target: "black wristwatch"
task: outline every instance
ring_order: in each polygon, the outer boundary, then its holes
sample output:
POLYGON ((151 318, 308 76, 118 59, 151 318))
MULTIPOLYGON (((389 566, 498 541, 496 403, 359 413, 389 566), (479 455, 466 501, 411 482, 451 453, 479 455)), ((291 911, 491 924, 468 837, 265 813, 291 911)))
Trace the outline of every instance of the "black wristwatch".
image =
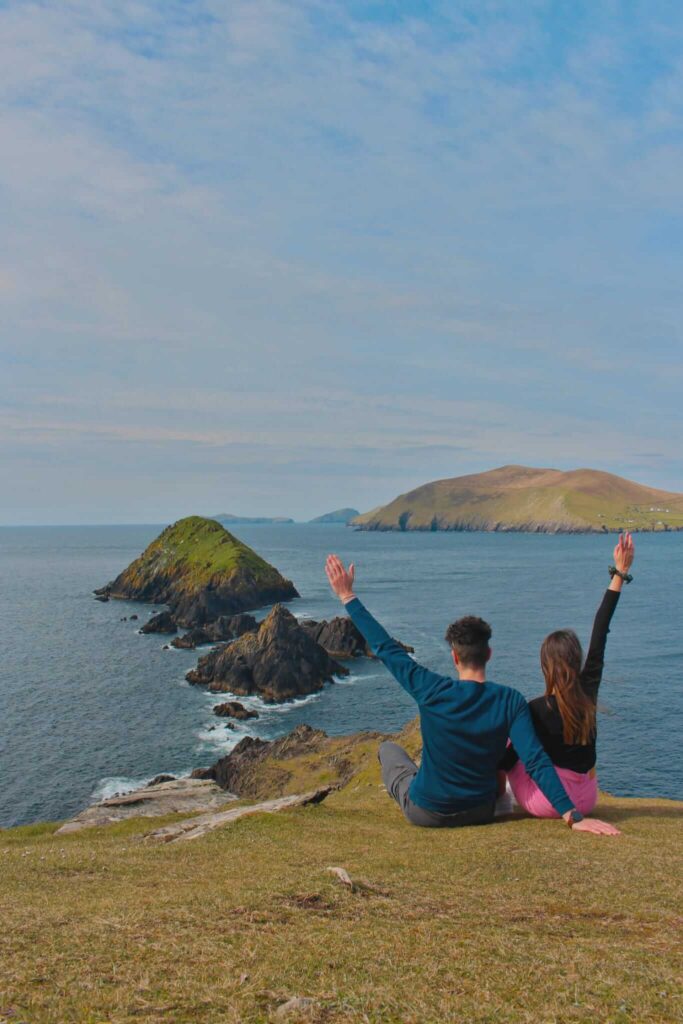
POLYGON ((578 823, 584 820, 584 817, 577 809, 573 809, 569 812, 569 816, 567 820, 567 826, 571 829, 575 823, 578 823))
POLYGON ((624 582, 628 584, 633 580, 633 576, 631 574, 623 572, 619 570, 614 566, 609 566, 608 572, 612 579, 615 575, 620 577, 624 582))

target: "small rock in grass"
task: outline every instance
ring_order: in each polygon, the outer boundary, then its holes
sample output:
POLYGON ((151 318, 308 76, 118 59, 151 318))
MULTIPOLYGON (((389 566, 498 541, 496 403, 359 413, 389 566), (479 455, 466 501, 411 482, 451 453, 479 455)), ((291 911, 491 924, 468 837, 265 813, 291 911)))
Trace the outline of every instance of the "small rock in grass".
POLYGON ((275 1020, 283 1020, 296 1013, 299 1013, 313 1007, 315 1001, 309 997, 293 997, 279 1007, 275 1013, 275 1020))

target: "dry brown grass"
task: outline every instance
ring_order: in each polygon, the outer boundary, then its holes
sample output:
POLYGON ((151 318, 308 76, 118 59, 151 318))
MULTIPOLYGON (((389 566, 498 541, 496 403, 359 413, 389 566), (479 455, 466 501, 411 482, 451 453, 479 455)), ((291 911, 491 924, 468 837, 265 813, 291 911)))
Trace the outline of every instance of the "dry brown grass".
POLYGON ((0 963, 0 1023, 88 1024, 269 1022, 293 995, 314 1000, 287 1020, 423 1024, 442 1022, 565 1024, 577 1022, 671 1022, 681 1019, 680 846, 682 803, 604 798, 600 811, 625 830, 619 840, 572 834, 557 822, 519 820, 457 831, 418 830, 407 825, 382 790, 374 760, 363 754, 362 769, 348 786, 318 807, 244 820, 196 842, 150 847, 138 841, 151 824, 142 820, 55 839, 50 824, 0 832, 0 963), (380 891, 352 893, 325 869, 339 864, 380 891))

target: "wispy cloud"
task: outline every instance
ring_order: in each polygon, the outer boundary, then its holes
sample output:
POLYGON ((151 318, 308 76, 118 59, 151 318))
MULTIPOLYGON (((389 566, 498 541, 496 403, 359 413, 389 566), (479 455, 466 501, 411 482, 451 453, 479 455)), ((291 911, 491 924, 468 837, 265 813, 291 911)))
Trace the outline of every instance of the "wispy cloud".
POLYGON ((682 427, 677 390, 681 357, 680 220, 683 213, 683 156, 679 87, 683 73, 683 20, 659 1, 627 16, 581 2, 562 16, 549 4, 440 3, 395 9, 316 0, 163 1, 11 0, 1 8, 0 237, 0 393, 7 412, 0 422, 5 520, 39 516, 29 468, 49 452, 51 518, 67 516, 80 499, 83 518, 169 518, 177 507, 177 474, 183 474, 200 502, 262 512, 273 505, 306 515, 344 475, 340 504, 372 505, 422 480, 511 461, 599 465, 679 488, 683 461, 672 441, 682 427), (123 474, 132 444, 137 450, 129 489, 123 474), (107 480, 117 478, 115 513, 107 480))

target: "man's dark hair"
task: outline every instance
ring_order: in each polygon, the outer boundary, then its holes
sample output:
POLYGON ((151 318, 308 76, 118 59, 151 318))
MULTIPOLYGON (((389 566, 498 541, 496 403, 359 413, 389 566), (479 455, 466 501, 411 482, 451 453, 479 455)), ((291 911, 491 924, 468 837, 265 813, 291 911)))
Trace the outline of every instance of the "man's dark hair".
POLYGON ((486 664, 490 652, 489 643, 492 633, 490 625, 481 618, 474 616, 465 616, 452 623, 448 628, 445 635, 446 640, 456 653, 461 664, 473 668, 483 668, 486 664))

